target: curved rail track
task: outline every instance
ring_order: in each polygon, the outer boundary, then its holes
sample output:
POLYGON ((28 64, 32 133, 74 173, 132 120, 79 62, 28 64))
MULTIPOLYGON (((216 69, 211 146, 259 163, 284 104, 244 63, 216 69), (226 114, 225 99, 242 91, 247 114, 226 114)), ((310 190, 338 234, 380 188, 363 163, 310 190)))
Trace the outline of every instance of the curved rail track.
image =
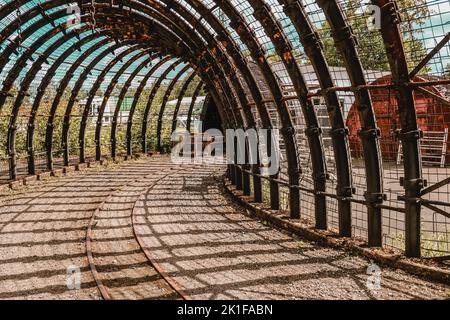
POLYGON ((383 267, 383 288, 377 295, 365 290, 367 261, 338 250, 321 247, 313 243, 296 240, 244 215, 241 208, 233 204, 222 194, 217 181, 213 178, 222 167, 200 167, 196 165, 177 165, 170 163, 168 158, 153 157, 146 160, 127 164, 119 168, 95 173, 47 185, 40 185, 34 196, 7 200, 12 203, 0 207, 5 212, 14 206, 17 212, 0 216, 0 262, 5 268, 0 269, 0 298, 10 298, 151 299, 233 299, 372 298, 444 298, 449 287, 431 283, 396 270, 383 267), (71 291, 66 288, 66 266, 75 264, 80 266, 82 275, 81 290, 71 291), (27 240, 30 232, 35 236, 27 240))
MULTIPOLYGON (((150 185, 137 193, 141 194, 165 178, 184 169, 179 169, 177 170, 168 172, 159 177, 155 180, 151 178, 155 175, 155 171, 142 178, 137 179, 121 188, 121 190, 117 190, 111 193, 108 197, 95 211, 92 216, 86 233, 86 250, 91 271, 96 282, 102 297, 106 300, 113 299, 116 292, 105 285, 95 263, 94 255, 92 251, 93 231, 94 226, 97 220, 96 219, 100 214, 102 208, 123 190, 127 188, 133 187, 134 184, 147 180, 152 181, 150 185)), ((173 285, 173 281, 156 265, 154 264, 152 260, 148 258, 149 267, 153 268, 167 283, 181 299, 188 299, 182 291, 175 285, 173 285)), ((134 293, 140 296, 140 299, 149 293, 145 291, 144 292, 134 293)), ((133 234, 136 242, 140 244, 139 240, 133 231, 133 234)), ((173 170, 173 167, 169 166, 169 170, 173 170)), ((133 204, 131 210, 133 210, 135 204, 133 204)))
MULTIPOLYGON (((172 176, 195 169, 195 167, 188 165, 177 167, 170 163, 166 165, 158 164, 152 172, 125 185, 118 190, 111 192, 108 196, 98 207, 92 215, 86 233, 86 251, 91 271, 103 300, 130 298, 140 299, 151 298, 167 298, 189 300, 190 296, 182 288, 152 257, 144 242, 136 231, 136 220, 134 215, 136 204, 147 193, 160 183, 172 176), (115 259, 111 263, 115 266, 110 266, 105 270, 99 272, 96 263, 94 246, 95 238, 94 231, 99 222, 106 218, 104 213, 120 213, 126 210, 126 214, 117 219, 126 219, 125 225, 120 226, 125 229, 124 234, 127 238, 127 244, 122 249, 133 247, 133 253, 122 261, 115 259), (121 293, 122 285, 117 288, 114 283, 106 286, 105 282, 109 282, 108 272, 115 272, 114 276, 134 284, 133 295, 121 293), (168 288, 163 285, 164 293, 160 295, 154 293, 160 288, 149 288, 156 277, 148 277, 149 274, 158 274, 173 292, 168 294, 168 288), (126 208, 107 208, 108 204, 120 203, 120 198, 127 198, 126 208), (141 269, 136 273, 136 268, 121 267, 135 264, 139 264, 141 269), (143 263, 142 254, 146 259, 148 264, 143 263), (141 253, 137 252, 136 243, 141 253), (141 278, 138 282, 132 279, 141 278), (134 239, 131 238, 130 228, 134 239)), ((210 175, 214 175, 218 170, 214 170, 210 175)), ((115 255, 120 250, 116 248, 115 255)), ((117 225, 109 227, 117 228, 117 225)))

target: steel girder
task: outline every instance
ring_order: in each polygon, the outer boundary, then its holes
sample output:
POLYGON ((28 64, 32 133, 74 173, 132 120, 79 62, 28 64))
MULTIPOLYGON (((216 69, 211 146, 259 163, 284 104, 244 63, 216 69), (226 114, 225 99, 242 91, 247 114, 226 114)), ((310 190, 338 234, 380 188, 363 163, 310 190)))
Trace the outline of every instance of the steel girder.
MULTIPOLYGON (((335 91, 326 91, 324 97, 331 126, 331 136, 333 147, 336 168, 337 182, 336 191, 338 206, 339 221, 347 220, 351 213, 351 199, 354 188, 353 188, 351 160, 348 137, 348 129, 345 125, 344 114, 340 107, 339 99, 335 91)), ((310 60, 318 79, 321 88, 324 90, 335 87, 332 79, 331 72, 326 61, 322 43, 309 18, 304 8, 303 1, 291 0, 281 0, 280 2, 284 5, 283 9, 286 14, 291 20, 299 35, 299 39, 303 46, 306 54, 310 60)), ((340 235, 349 234, 344 227, 339 230, 340 235)))
POLYGON ((399 26, 400 19, 398 10, 395 1, 377 0, 373 0, 372 3, 379 6, 382 13, 381 18, 381 34, 383 38, 389 63, 391 70, 393 83, 398 85, 398 93, 396 96, 398 103, 401 131, 399 136, 402 142, 404 163, 404 177, 402 177, 400 183, 405 188, 405 252, 407 256, 414 257, 419 257, 421 253, 420 236, 421 212, 421 202, 416 200, 420 198, 421 192, 425 185, 425 182, 422 175, 422 169, 420 151, 420 131, 418 127, 413 92, 412 88, 405 85, 411 81, 399 26))
MULTIPOLYGON (((28 124, 27 138, 28 162, 28 170, 29 174, 35 174, 34 158, 35 160, 34 151, 34 146, 33 141, 34 137, 36 116, 42 99, 48 86, 57 70, 61 65, 71 54, 77 50, 80 51, 82 46, 92 41, 99 36, 96 34, 91 34, 82 39, 78 42, 75 43, 62 54, 53 63, 43 78, 37 90, 37 94, 33 102, 31 114, 28 124)), ((53 128, 53 124, 56 108, 51 108, 47 124, 47 131, 51 125, 53 128)), ((47 168, 52 169, 53 161, 47 161, 47 168)), ((49 146, 46 138, 46 149, 51 151, 51 146, 49 146)), ((105 35, 109 35, 110 31, 107 31, 99 31, 105 35)), ((102 41, 98 42, 102 44, 102 41)), ((90 50, 86 50, 87 53, 90 50)), ((46 159, 51 159, 51 157, 46 159)), ((67 81, 68 83, 68 76, 67 81)))
MULTIPOLYGON (((87 30, 85 26, 80 29, 76 29, 66 33, 46 49, 33 63, 31 67, 25 76, 20 86, 19 93, 13 105, 8 132, 8 147, 10 163, 10 175, 11 179, 15 179, 16 175, 16 162, 15 151, 16 129, 17 131, 16 122, 18 117, 19 109, 25 97, 28 93, 29 88, 33 80, 42 67, 42 64, 46 62, 52 52, 61 46, 67 41, 75 37, 79 37, 79 31, 83 32, 87 30)), ((27 143, 29 159, 29 174, 35 174, 34 164, 34 160, 33 141, 34 124, 38 105, 34 104, 35 108, 32 108, 30 115, 30 121, 28 122, 27 143)), ((57 66, 56 62, 53 66, 57 66)))
POLYGON ((158 115, 157 125, 156 136, 157 140, 156 145, 156 149, 161 152, 162 151, 161 144, 161 140, 162 122, 165 109, 167 102, 170 97, 175 86, 178 82, 180 78, 181 77, 190 69, 190 65, 186 65, 182 70, 180 70, 170 83, 165 92, 160 109, 158 115))
POLYGON ((177 66, 183 61, 177 60, 171 64, 159 77, 155 84, 154 84, 146 105, 143 118, 141 132, 141 147, 143 153, 147 153, 147 137, 148 119, 153 101, 162 83, 166 78, 170 71, 174 71, 177 66))
POLYGON ((130 156, 132 155, 132 131, 133 119, 138 101, 147 82, 150 77, 164 64, 172 59, 168 56, 159 61, 158 63, 154 65, 151 69, 145 76, 136 90, 136 91, 130 110, 129 117, 127 123, 127 131, 126 135, 127 145, 127 155, 130 156))
MULTIPOLYGON (((62 97, 70 81, 73 77, 76 70, 83 62, 83 61, 97 50, 112 42, 112 39, 107 38, 100 41, 82 53, 78 59, 72 64, 61 81, 51 106, 50 112, 47 123, 46 138, 47 166, 49 170, 53 170, 53 146, 54 118, 62 97)), ((70 121, 70 117, 72 105, 68 104, 65 112, 65 122, 70 121)), ((112 51, 108 46, 100 55, 103 57, 112 51)), ((64 162, 67 166, 69 163, 69 157, 68 152, 65 152, 64 162)), ((67 141, 65 138, 60 145, 66 150, 67 141)), ((80 79, 80 89, 82 84, 80 79)), ((71 93, 75 96, 75 93, 71 93)))
POLYGON ((188 112, 187 117, 187 119, 186 128, 189 133, 191 130, 191 121, 193 113, 193 110, 198 96, 203 86, 203 82, 200 81, 194 91, 188 112))
POLYGON ((116 140, 117 125, 117 121, 119 114, 121 105, 126 96, 127 92, 130 87, 132 82, 139 73, 143 68, 148 67, 148 64, 152 62, 159 54, 156 54, 151 56, 147 59, 142 62, 131 74, 128 78, 123 87, 119 95, 117 103, 114 112, 111 128, 110 138, 111 144, 111 156, 115 161, 116 157, 117 139, 116 140))
MULTIPOLYGON (((368 90, 360 90, 355 93, 355 99, 358 109, 362 127, 359 131, 359 135, 362 141, 365 165, 365 170, 371 173, 366 175, 367 190, 364 195, 367 201, 368 217, 368 232, 369 246, 381 246, 382 242, 382 223, 381 208, 374 205, 383 203, 383 189, 381 152, 379 143, 380 131, 377 125, 370 95, 368 90)), ((337 48, 342 55, 351 82, 353 86, 366 85, 366 82, 361 62, 357 51, 355 39, 350 26, 345 18, 341 7, 337 1, 323 0, 317 2, 324 12, 327 20, 330 25, 332 34, 337 48)), ((340 226, 341 234, 347 236, 351 236, 351 226, 352 224, 351 215, 340 217, 340 226)))
MULTIPOLYGON (((96 158, 97 161, 101 159, 101 130, 103 122, 103 117, 106 105, 119 79, 131 64, 146 55, 151 51, 147 49, 143 51, 139 51, 126 61, 121 67, 115 74, 104 93, 103 101, 98 111, 96 128, 95 131, 96 158)), ((130 54, 126 51, 125 51, 116 57, 115 61, 113 60, 108 67, 104 69, 94 85, 92 90, 98 90, 106 75, 115 64, 120 61, 124 57, 130 54)), ((96 92, 92 91, 94 96, 96 92)))
MULTIPOLYGON (((298 162, 297 155, 297 146, 295 140, 293 123, 289 113, 283 100, 283 95, 279 84, 268 62, 265 57, 263 48, 259 44, 256 39, 254 32, 248 28, 244 19, 234 6, 227 0, 216 3, 228 16, 231 20, 230 25, 237 33, 250 50, 252 58, 257 62, 270 89, 273 96, 282 125, 281 132, 285 143, 288 169, 289 183, 289 206, 291 218, 300 218, 300 205, 299 201, 300 197, 298 186, 299 182, 301 169, 298 162)), ((279 209, 279 194, 271 194, 271 202, 272 209, 279 209)), ((271 183, 274 183, 272 179, 271 183)))
POLYGON ((172 121, 172 125, 171 132, 174 132, 176 129, 177 121, 177 117, 182 100, 190 84, 196 76, 196 72, 192 72, 186 79, 182 86, 179 94, 177 99, 177 103, 174 110, 172 121))
POLYGON ((284 32, 267 5, 262 0, 250 0, 249 2, 255 10, 253 14, 260 22, 272 41, 278 54, 281 58, 293 82, 294 87, 301 105, 303 114, 305 119, 306 128, 305 132, 308 139, 308 145, 310 150, 312 165, 312 178, 314 182, 315 200, 315 221, 317 229, 327 229, 327 209, 325 196, 323 194, 326 190, 326 162, 324 149, 321 135, 322 131, 319 125, 317 116, 311 101, 308 97, 308 90, 306 82, 294 57, 293 53, 293 49, 288 39, 284 36, 284 32))

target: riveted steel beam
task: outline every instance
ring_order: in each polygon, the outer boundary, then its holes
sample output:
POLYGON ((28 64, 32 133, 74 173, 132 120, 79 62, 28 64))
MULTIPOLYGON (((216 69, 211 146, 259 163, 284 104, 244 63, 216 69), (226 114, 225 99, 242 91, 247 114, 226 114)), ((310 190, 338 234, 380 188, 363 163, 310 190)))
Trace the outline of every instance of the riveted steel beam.
POLYGON ((109 54, 113 52, 123 46, 132 45, 135 41, 130 40, 120 43, 116 43, 95 57, 83 71, 74 86, 65 111, 63 122, 63 126, 61 139, 61 143, 63 148, 64 158, 64 164, 67 166, 69 163, 69 157, 70 153, 69 146, 69 139, 70 119, 73 107, 77 99, 78 94, 81 89, 84 82, 87 77, 91 72, 93 68, 109 54))
POLYGON ((302 73, 294 56, 292 47, 283 30, 275 18, 268 5, 260 0, 249 0, 250 5, 254 8, 253 16, 260 21, 264 29, 271 40, 287 71, 291 79, 303 112, 306 127, 305 131, 308 139, 308 145, 310 150, 312 166, 312 178, 314 182, 315 200, 315 221, 317 229, 327 229, 327 213, 326 200, 323 194, 326 190, 326 162, 325 155, 321 133, 322 133, 314 108, 310 99, 308 99, 308 88, 302 73))
MULTIPOLYGON (((134 52, 138 51, 143 50, 144 46, 142 44, 138 44, 130 47, 121 52, 115 56, 101 72, 92 86, 89 92, 86 103, 83 110, 81 119, 79 135, 79 157, 80 163, 85 163, 85 134, 89 113, 91 109, 92 103, 95 96, 107 74, 116 64, 120 62, 128 55, 134 52)), ((100 141, 97 141, 97 134, 100 132, 96 130, 96 136, 95 141, 96 147, 96 160, 100 160, 97 156, 101 156, 98 152, 100 146, 99 145, 100 141)), ((104 109, 106 103, 104 98, 102 105, 104 109)), ((97 121, 97 127, 101 126, 101 122, 97 121)), ((105 94, 106 102, 109 96, 105 94)), ((100 112, 98 120, 100 118, 100 112)), ((109 90, 112 92, 112 89, 109 90)), ((102 113, 101 117, 103 117, 102 113)))
MULTIPOLYGON (((54 120, 59 104, 64 93, 74 75, 74 73, 81 64, 94 52, 112 42, 113 40, 109 38, 101 40, 91 47, 83 52, 75 61, 70 67, 67 71, 64 76, 59 83, 60 83, 56 91, 55 97, 53 100, 47 122, 46 137, 47 169, 52 171, 53 167, 53 144, 54 120)), ((65 122, 70 121, 70 111, 65 111, 65 122)), ((110 51, 110 48, 108 46, 104 52, 105 57, 110 51)), ((69 163, 68 154, 64 161, 65 165, 69 163)), ((64 140, 65 143, 68 140, 64 140)))
MULTIPOLYGON (((135 69, 128 78, 120 92, 116 106, 114 110, 114 114, 111 127, 110 142, 111 140, 111 155, 112 159, 116 160, 117 139, 116 134, 119 114, 122 103, 132 83, 136 76, 140 73, 142 69, 148 66, 155 58, 159 56, 159 54, 154 54, 144 61, 138 66, 135 69)), ((128 114, 128 120, 130 118, 128 114)))
MULTIPOLYGON (((384 196, 383 191, 383 181, 381 151, 379 142, 380 130, 377 125, 370 94, 368 90, 361 90, 355 93, 355 101, 357 106, 362 127, 359 132, 361 138, 366 172, 371 173, 366 175, 366 184, 367 190, 364 195, 367 203, 368 219, 368 242, 369 246, 382 246, 382 215, 381 208, 377 206, 382 204, 384 196)), ((332 35, 338 50, 342 55, 348 75, 353 86, 366 85, 363 67, 359 58, 355 37, 342 9, 339 3, 334 0, 318 0, 317 3, 321 7, 330 26, 332 35)), ((342 224, 342 230, 347 236, 351 236, 351 217, 346 217, 339 222, 342 224)))
MULTIPOLYGON (((28 124, 27 138, 28 162, 28 170, 29 174, 35 174, 34 165, 34 149, 33 145, 36 116, 42 99, 48 86, 59 67, 71 54, 77 50, 81 50, 81 46, 87 44, 95 39, 100 35, 97 34, 90 34, 79 41, 75 43, 62 53, 53 63, 44 76, 39 85, 36 96, 33 102, 31 115, 28 124)), ((51 109, 47 124, 47 130, 49 126, 53 127, 54 115, 57 109, 51 109)), ((110 31, 100 31, 99 34, 108 35, 110 31)), ((49 167, 47 162, 47 168, 52 169, 52 163, 49 167)), ((48 146, 48 142, 46 138, 46 146, 48 146)), ((58 90, 56 94, 58 96, 58 90)))
MULTIPOLYGON (((23 53, 16 61, 13 67, 9 71, 7 76, 3 83, 2 91, 0 93, 0 111, 4 104, 7 97, 7 94, 13 85, 21 70, 25 68, 27 62, 35 51, 54 36, 60 32, 65 27, 60 25, 46 32, 34 41, 32 45, 27 48, 23 53)), ((6 59, 2 58, 2 66, 7 63, 6 59)))
MULTIPOLYGON (((290 186, 297 186, 299 183, 300 173, 300 169, 297 157, 297 147, 294 135, 294 129, 292 120, 286 106, 283 102, 283 95, 279 84, 272 71, 268 62, 265 57, 263 48, 259 44, 252 30, 249 29, 243 17, 229 1, 225 0, 217 3, 218 5, 231 20, 230 25, 237 33, 249 49, 252 57, 258 64, 274 98, 275 103, 282 125, 281 133, 283 137, 286 149, 286 154, 287 158, 289 182, 290 186)), ((289 187, 289 208, 291 218, 300 218, 300 204, 299 202, 300 196, 298 188, 289 187)), ((272 203, 272 209, 279 209, 279 200, 277 195, 271 195, 274 201, 272 203)))
POLYGON ((178 113, 183 99, 189 86, 195 77, 197 73, 193 72, 186 79, 180 91, 177 99, 177 103, 175 107, 172 119, 172 125, 171 132, 173 132, 176 130, 177 120, 178 113))
MULTIPOLYGON (((137 52, 135 55, 127 59, 127 60, 121 67, 118 71, 116 71, 112 79, 104 93, 102 102, 98 111, 95 133, 96 159, 98 162, 101 158, 101 131, 103 124, 103 117, 106 106, 108 101, 122 74, 127 70, 130 65, 136 61, 144 56, 149 54, 152 49, 147 49, 137 52)), ((104 79, 101 75, 106 76, 110 69, 107 67, 99 77, 97 81, 99 89, 104 79)), ((118 55, 119 61, 121 55, 118 55)), ((95 84, 93 88, 97 88, 95 84)), ((121 56, 125 58, 125 55, 121 56)), ((115 65, 113 64, 111 68, 115 65)))
MULTIPOLYGON (((264 100, 261 90, 258 85, 254 75, 249 68, 247 63, 237 45, 227 30, 222 24, 200 0, 186 0, 186 2, 194 8, 211 26, 215 30, 217 34, 216 38, 226 50, 230 57, 232 57, 237 68, 241 73, 249 88, 249 90, 254 101, 260 117, 262 128, 271 129, 272 125, 270 117, 265 106, 264 100)), ((255 165, 253 168, 253 183, 254 199, 257 203, 262 201, 262 190, 261 179, 259 175, 259 168, 255 165)), ((272 189, 270 194, 278 194, 278 184, 270 184, 272 189)), ((250 123, 248 127, 253 127, 250 123)))
POLYGON ((153 86, 146 105, 144 112, 141 130, 141 149, 144 154, 148 152, 147 147, 147 135, 148 119, 153 101, 161 85, 171 71, 174 71, 177 66, 183 62, 178 59, 168 67, 164 71, 159 77, 153 86))
MULTIPOLYGON (((200 50, 205 44, 197 38, 196 34, 191 32, 189 27, 177 16, 169 12, 165 12, 165 16, 156 10, 166 10, 158 3, 152 3, 152 7, 142 6, 141 3, 133 1, 123 1, 132 7, 148 14, 154 18, 163 21, 167 25, 173 25, 171 32, 175 33, 182 38, 198 58, 203 58, 205 51, 200 50), (167 19, 166 15, 169 17, 172 19, 167 19)), ((206 62, 207 70, 211 68, 217 73, 218 72, 216 63, 210 65, 206 62)), ((228 87, 225 83, 225 76, 219 77, 219 81, 223 86, 228 87)), ((221 106, 225 102, 230 108, 233 104, 228 101, 217 101, 221 106)), ((201 73, 202 77, 211 73, 211 71, 201 73)), ((209 74, 209 78, 207 81, 214 84, 213 80, 209 74)), ((224 98, 222 95, 212 95, 218 98, 224 98)), ((227 92, 231 90, 220 89, 221 92, 227 92)), ((210 85, 214 87, 218 89, 216 85, 210 85)), ((215 61, 211 57, 210 61, 215 61)), ((210 57, 210 53, 208 53, 208 57, 210 57)))
MULTIPOLYGON (((337 186, 336 190, 337 196, 339 221, 347 221, 351 215, 351 204, 350 199, 354 190, 353 188, 351 160, 348 137, 348 130, 345 125, 343 112, 340 107, 339 99, 336 93, 329 91, 324 97, 331 126, 331 138, 336 166, 337 186)), ((321 41, 310 20, 306 12, 302 1, 292 0, 279 0, 283 5, 283 9, 285 13, 291 20, 300 37, 299 38, 310 61, 316 73, 320 85, 322 89, 332 88, 334 85, 329 67, 326 61, 321 41)), ((343 227, 339 231, 340 235, 348 235, 349 231, 344 226, 346 224, 340 223, 343 227)))
POLYGON ((420 198, 421 190, 425 187, 425 182, 422 175, 422 165, 420 151, 420 133, 418 124, 412 87, 403 85, 411 81, 408 69, 402 37, 399 25, 400 19, 398 9, 394 0, 372 0, 373 4, 381 8, 381 33, 384 43, 388 60, 392 74, 392 80, 394 84, 399 86, 396 95, 399 111, 399 116, 401 128, 400 137, 402 143, 404 170, 404 176, 400 182, 403 186, 405 191, 405 254, 410 257, 419 257, 421 253, 420 238, 421 210, 421 202, 416 200, 420 198))
MULTIPOLYGON (((24 77, 24 79, 20 86, 19 92, 13 105, 8 132, 8 150, 14 150, 9 156, 10 162, 10 178, 15 180, 16 174, 16 160, 15 151, 16 129, 17 131, 16 123, 19 111, 26 94, 28 91, 32 82, 44 64, 53 52, 67 41, 75 37, 79 37, 79 34, 89 29, 85 26, 68 32, 50 45, 33 63, 31 67, 24 77)), ((29 174, 35 174, 34 161, 33 134, 38 104, 32 104, 36 107, 31 109, 27 132, 28 170, 29 174)), ((52 66, 58 65, 63 62, 60 60, 55 62, 52 66)), ((76 50, 76 46, 73 46, 72 52, 76 50)), ((42 93, 38 91, 38 95, 42 97, 42 93)), ((65 27, 62 25, 61 30, 65 27)))
POLYGON ((137 104, 146 84, 148 80, 161 66, 170 61, 171 57, 167 56, 167 57, 163 58, 151 68, 151 69, 145 76, 136 90, 132 104, 130 109, 129 116, 127 123, 126 143, 127 145, 127 155, 130 156, 132 155, 132 130, 133 120, 137 104))
POLYGON ((203 83, 204 82, 200 81, 194 91, 192 97, 190 105, 187 116, 186 130, 189 132, 191 131, 191 125, 193 113, 193 110, 197 99, 203 87, 203 83))
MULTIPOLYGON (((25 96, 29 95, 28 91, 31 83, 38 72, 40 71, 42 64, 46 62, 52 52, 58 48, 68 40, 79 34, 79 31, 83 32, 87 30, 87 28, 83 26, 80 30, 76 29, 65 34, 54 42, 41 54, 38 57, 34 62, 22 81, 18 94, 14 102, 11 112, 11 116, 8 129, 7 138, 7 147, 9 159, 10 179, 14 180, 16 177, 16 150, 15 146, 17 126, 16 125, 20 107, 25 96)), ((8 75, 6 82, 5 80, 6 89, 10 88, 12 84, 22 70, 21 69, 26 63, 28 55, 32 55, 41 45, 65 29, 65 25, 59 25, 48 32, 34 43, 26 54, 22 55, 17 64, 12 69, 8 75)), ((29 145, 30 147, 29 152, 34 159, 34 156, 32 148, 32 141, 29 145)), ((31 110, 31 117, 35 117, 35 110, 31 110)), ((28 169, 34 174, 34 166, 28 169)))
POLYGON ((175 86, 178 82, 181 76, 186 73, 186 71, 190 69, 190 65, 186 65, 183 69, 178 72, 171 82, 166 90, 166 92, 164 95, 158 116, 157 125, 157 131, 156 135, 157 139, 157 145, 156 147, 159 152, 162 152, 161 141, 161 136, 163 117, 165 110, 166 105, 171 94, 175 86))

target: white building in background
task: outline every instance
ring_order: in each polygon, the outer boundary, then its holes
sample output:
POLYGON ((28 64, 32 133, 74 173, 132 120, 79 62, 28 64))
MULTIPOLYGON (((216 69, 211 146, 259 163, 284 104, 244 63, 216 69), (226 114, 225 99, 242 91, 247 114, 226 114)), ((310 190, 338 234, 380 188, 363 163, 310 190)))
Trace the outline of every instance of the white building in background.
MULTIPOLYGON (((191 124, 191 132, 201 132, 202 130, 201 124, 200 117, 206 97, 204 96, 198 96, 196 100, 193 108, 191 124)), ((177 129, 186 129, 187 123, 188 113, 190 106, 192 102, 192 97, 183 97, 180 104, 180 108, 177 117, 177 129)), ((168 101, 166 105, 166 109, 170 110, 174 110, 178 102, 178 98, 174 100, 168 101)), ((165 116, 168 117, 172 117, 172 114, 168 111, 165 116)))
MULTIPOLYGON (((105 106, 105 109, 103 114, 102 125, 107 126, 111 125, 114 116, 114 112, 118 102, 118 97, 112 95, 108 100, 105 106)), ((133 97, 125 97, 121 105, 117 120, 119 125, 121 123, 125 123, 128 121, 129 113, 133 99, 133 97)), ((96 123, 100 108, 104 98, 99 96, 95 96, 93 100, 90 108, 89 115, 92 123, 96 123)), ((81 110, 86 106, 87 99, 82 99, 79 103, 81 110)))

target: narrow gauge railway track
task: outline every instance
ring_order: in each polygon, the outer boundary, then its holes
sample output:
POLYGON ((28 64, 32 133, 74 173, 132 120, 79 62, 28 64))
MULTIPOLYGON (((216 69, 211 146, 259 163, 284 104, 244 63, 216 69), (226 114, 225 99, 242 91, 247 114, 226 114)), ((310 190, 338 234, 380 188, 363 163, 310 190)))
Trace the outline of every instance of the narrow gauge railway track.
MULTIPOLYGON (((127 184, 120 189, 113 192, 102 202, 92 216, 86 234, 86 250, 91 272, 103 299, 107 300, 114 299, 175 299, 190 300, 189 296, 173 278, 168 274, 161 267, 151 256, 143 241, 136 232, 134 214, 136 205, 146 193, 150 192, 153 188, 165 180, 184 171, 194 170, 196 166, 158 165, 150 173, 127 184)), ((215 170, 211 175, 215 174, 215 170)))

